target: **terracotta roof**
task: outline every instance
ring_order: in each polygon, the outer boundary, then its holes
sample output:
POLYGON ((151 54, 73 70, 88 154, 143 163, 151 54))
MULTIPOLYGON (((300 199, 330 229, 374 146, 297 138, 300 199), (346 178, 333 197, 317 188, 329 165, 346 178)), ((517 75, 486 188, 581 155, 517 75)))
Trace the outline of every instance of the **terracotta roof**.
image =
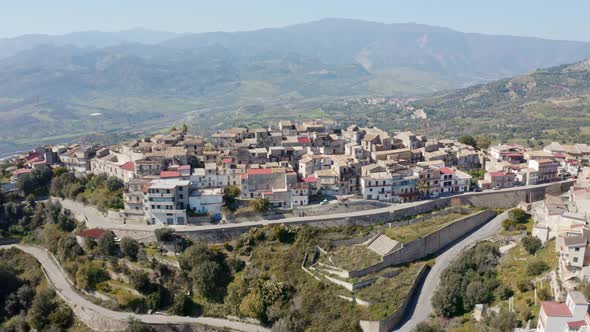
POLYGON ((309 138, 307 137, 298 137, 297 139, 299 143, 309 143, 311 142, 309 138))
POLYGON ((501 172, 489 172, 489 175, 494 177, 499 176, 503 176, 507 173, 501 172))
POLYGON ((571 328, 578 328, 584 326, 586 326, 586 322, 583 320, 578 320, 580 321, 575 321, 567 322, 568 327, 571 328))
POLYGON ((79 233, 78 236, 86 238, 90 238, 97 239, 101 237, 105 234, 111 231, 108 230, 96 228, 94 228, 92 229, 85 230, 79 233))
POLYGON ((180 172, 176 171, 161 171, 160 176, 160 178, 172 178, 179 177, 181 176, 180 172))
POLYGON ((14 173, 15 175, 28 174, 32 173, 32 169, 26 169, 20 168, 22 169, 18 169, 14 171, 14 173))
POLYGON ((248 169, 247 172, 248 175, 254 175, 267 174, 271 174, 273 173, 273 169, 271 168, 263 168, 259 169, 248 169))
POLYGON ((119 166, 121 169, 129 171, 135 171, 135 166, 134 162, 130 161, 119 166))
POLYGON ((547 316, 554 317, 572 317, 572 314, 566 304, 562 302, 548 301, 543 301, 541 304, 543 310, 547 316))
POLYGON ((190 170, 190 165, 182 165, 178 167, 178 170, 190 170))
POLYGON ((224 158, 223 161, 223 163, 227 164, 232 162, 232 159, 230 158, 224 158))
POLYGON ((454 170, 450 168, 446 167, 442 167, 441 169, 440 167, 440 172, 444 174, 453 174, 454 172, 454 170))
POLYGON ((317 178, 314 176, 310 176, 302 178, 302 181, 308 183, 310 183, 317 182, 317 178))

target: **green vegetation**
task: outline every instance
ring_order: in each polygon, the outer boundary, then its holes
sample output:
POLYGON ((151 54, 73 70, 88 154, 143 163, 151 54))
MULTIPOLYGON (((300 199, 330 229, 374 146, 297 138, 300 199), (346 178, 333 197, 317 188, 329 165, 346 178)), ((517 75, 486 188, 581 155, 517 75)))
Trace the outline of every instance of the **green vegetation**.
POLYGON ((516 208, 511 210, 507 219, 502 222, 502 226, 505 231, 527 231, 527 225, 531 220, 526 212, 521 209, 516 208))
POLYGON ((374 252, 368 249, 363 245, 356 245, 352 246, 342 246, 328 252, 328 258, 323 255, 321 257, 321 262, 328 265, 332 265, 348 271, 361 269, 365 267, 373 265, 381 261, 381 257, 374 252))
POLYGON ((254 211, 259 213, 268 211, 270 207, 270 202, 268 199, 260 198, 258 199, 254 199, 250 201, 250 205, 251 207, 254 211))
POLYGON ((48 286, 39 264, 36 259, 16 249, 0 250, 0 282, 2 286, 0 290, 0 306, 4 309, 0 311, 0 330, 5 331, 24 331, 35 329, 42 331, 66 330, 74 325, 74 316, 70 308, 57 297, 54 290, 48 286))
POLYGON ((441 284, 434 294, 432 300, 435 313, 444 317, 452 317, 461 315, 472 310, 476 303, 489 303, 494 297, 494 292, 500 284, 496 272, 496 266, 498 265, 500 255, 496 246, 489 243, 481 243, 473 248, 463 252, 457 259, 453 261, 443 273, 441 277, 441 284))
POLYGON ((123 184, 121 180, 115 177, 107 177, 104 175, 99 175, 89 174, 81 177, 77 177, 73 174, 65 171, 64 173, 54 177, 51 182, 50 191, 51 195, 63 198, 67 198, 93 205, 104 211, 108 209, 119 210, 124 208, 123 199, 123 184))
POLYGON ((355 292, 355 296, 363 300, 368 301, 373 303, 363 315, 363 319, 374 320, 380 320, 386 318, 397 310, 406 299, 409 291, 415 281, 418 274, 424 266, 424 263, 416 263, 405 266, 396 269, 399 274, 391 278, 381 278, 373 284, 367 287, 362 288, 355 292))
POLYGON ((403 243, 407 243, 420 237, 423 237, 443 228, 468 215, 467 211, 475 211, 471 209, 464 210, 466 211, 448 213, 445 215, 438 215, 434 214, 430 217, 423 221, 421 221, 402 226, 396 226, 389 228, 384 228, 383 230, 385 235, 393 239, 403 243))

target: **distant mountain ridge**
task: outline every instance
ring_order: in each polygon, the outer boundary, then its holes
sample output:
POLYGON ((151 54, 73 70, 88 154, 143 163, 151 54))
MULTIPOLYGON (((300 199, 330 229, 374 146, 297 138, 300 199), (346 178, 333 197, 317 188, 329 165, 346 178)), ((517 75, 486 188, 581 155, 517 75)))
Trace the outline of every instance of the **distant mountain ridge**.
POLYGON ((318 109, 322 104, 335 99, 368 96, 425 96, 437 91, 454 89, 521 74, 537 69, 577 62, 590 56, 590 43, 464 33, 446 28, 411 23, 391 24, 345 19, 326 19, 286 27, 240 32, 217 32, 193 34, 180 34, 140 29, 118 32, 81 32, 59 36, 31 35, 0 40, 0 128, 0 152, 13 150, 29 144, 64 140, 86 133, 152 128, 187 119, 198 129, 208 129, 249 115, 295 114, 307 116, 323 115, 318 109))

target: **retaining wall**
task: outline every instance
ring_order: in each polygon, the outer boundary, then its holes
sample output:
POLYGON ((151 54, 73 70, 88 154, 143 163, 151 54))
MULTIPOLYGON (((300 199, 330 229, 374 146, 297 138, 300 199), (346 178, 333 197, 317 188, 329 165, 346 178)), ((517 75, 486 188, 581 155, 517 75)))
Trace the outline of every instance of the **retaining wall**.
POLYGON ((471 231, 493 219, 496 215, 496 211, 484 211, 465 217, 441 229, 430 234, 404 244, 401 248, 383 257, 381 262, 363 269, 348 272, 348 278, 354 278, 359 277, 376 272, 390 266, 399 265, 415 261, 438 252, 450 244, 464 236, 471 231))
POLYGON ((405 300, 399 308, 391 315, 383 320, 375 321, 360 320, 359 324, 363 332, 387 332, 391 331, 400 323, 404 316, 406 310, 408 306, 416 295, 416 290, 418 286, 422 283, 428 272, 430 268, 429 266, 425 265, 421 270, 415 280, 405 300))

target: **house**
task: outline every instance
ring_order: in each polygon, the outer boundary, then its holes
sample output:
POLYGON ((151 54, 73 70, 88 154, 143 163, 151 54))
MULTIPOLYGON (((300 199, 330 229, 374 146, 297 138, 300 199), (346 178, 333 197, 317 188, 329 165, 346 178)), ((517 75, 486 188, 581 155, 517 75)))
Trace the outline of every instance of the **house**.
POLYGON ((195 212, 201 214, 207 214, 217 219, 221 219, 221 209, 223 205, 223 189, 219 188, 213 188, 211 189, 203 189, 195 190, 191 191, 189 198, 189 208, 195 212))
POLYGON ((534 159, 528 161, 528 166, 537 172, 537 184, 548 183, 548 182, 559 181, 560 177, 558 176, 558 172, 560 165, 558 162, 551 159, 542 159, 538 160, 534 159))
POLYGON ((145 188, 144 199, 144 204, 146 219, 150 224, 184 225, 187 219, 186 211, 189 206, 189 191, 191 183, 187 180, 183 180, 176 178, 165 178, 151 181, 145 188))
POLYGON ((393 179, 391 175, 384 171, 382 172, 372 173, 365 176, 361 177, 360 181, 361 187, 361 194, 363 198, 369 200, 392 201, 393 197, 392 193, 393 179))
POLYGON ((491 189, 510 188, 514 186, 516 178, 516 174, 512 173, 504 172, 486 172, 483 180, 478 180, 478 186, 482 189, 491 189))
POLYGON ((537 332, 560 332, 581 331, 581 328, 587 328, 588 303, 583 294, 576 291, 572 291, 567 294, 565 302, 549 301, 542 301, 537 326, 537 332))
POLYGON ((86 248, 89 241, 97 241, 102 237, 108 233, 112 233, 112 231, 98 228, 91 228, 93 229, 88 229, 81 232, 77 235, 76 236, 76 240, 79 245, 83 248, 86 248))

